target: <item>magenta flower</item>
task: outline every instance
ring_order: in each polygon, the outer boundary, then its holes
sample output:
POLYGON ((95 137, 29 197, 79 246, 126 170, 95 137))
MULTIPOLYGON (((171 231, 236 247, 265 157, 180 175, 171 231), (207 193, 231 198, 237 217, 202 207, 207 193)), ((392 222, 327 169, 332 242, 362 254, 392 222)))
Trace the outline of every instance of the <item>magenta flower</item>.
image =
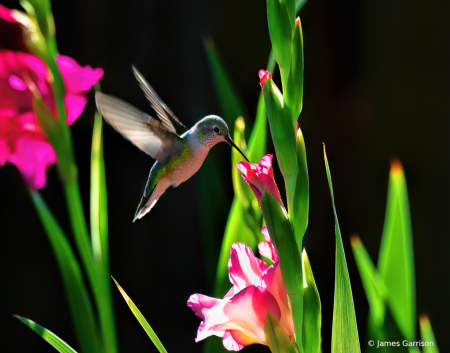
POLYGON ((283 206, 280 194, 274 179, 272 164, 273 155, 268 154, 261 158, 259 164, 251 164, 247 162, 241 162, 236 165, 239 170, 243 173, 242 176, 254 193, 257 199, 259 205, 264 190, 266 190, 283 206))
POLYGON ((268 311, 278 319, 290 338, 293 337, 294 330, 292 318, 285 289, 283 285, 276 252, 264 226, 263 231, 266 241, 259 244, 260 254, 274 260, 274 264, 269 266, 263 261, 255 257, 251 249, 243 243, 232 244, 230 252, 230 258, 228 263, 229 277, 233 286, 223 299, 212 298, 201 294, 195 294, 190 297, 187 304, 202 320, 197 335, 196 342, 200 341, 212 335, 222 337, 224 347, 231 351, 238 351, 247 345, 257 343, 266 345, 264 333, 264 321, 268 311))
MULTIPOLYGON (((9 50, 0 50, 0 94, 2 98, 0 102, 0 166, 4 166, 6 162, 14 163, 29 186, 35 189, 42 189, 46 183, 46 172, 51 165, 57 162, 56 153, 38 126, 34 115, 32 94, 25 82, 25 77, 30 78, 43 100, 56 117, 57 113, 49 71, 44 63, 36 56, 26 52, 9 50)), ((66 110, 66 123, 71 126, 81 114, 87 103, 87 93, 100 79, 103 75, 103 69, 99 68, 94 69, 89 66, 82 67, 74 60, 66 56, 59 55, 56 59, 62 75, 66 91, 64 98, 66 110)), ((0 28, 15 25, 20 26, 14 21, 13 11, 0 5, 0 28)), ((0 43, 0 48, 10 48, 4 43, 0 43)), ((2 34, 0 41, 9 38, 2 34)))

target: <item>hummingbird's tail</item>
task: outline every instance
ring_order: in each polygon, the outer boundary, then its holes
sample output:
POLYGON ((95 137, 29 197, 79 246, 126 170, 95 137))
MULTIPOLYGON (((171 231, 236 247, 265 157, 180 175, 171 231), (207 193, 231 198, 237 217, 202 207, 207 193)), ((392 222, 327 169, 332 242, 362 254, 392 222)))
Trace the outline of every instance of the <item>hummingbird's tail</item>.
POLYGON ((150 204, 145 203, 143 204, 145 205, 141 206, 143 203, 144 197, 142 197, 135 214, 135 216, 133 220, 133 224, 137 219, 140 219, 145 215, 151 210, 158 200, 158 199, 152 200, 154 201, 150 204))
POLYGON ((146 187, 144 193, 138 206, 133 221, 134 223, 138 219, 140 219, 150 211, 154 206, 160 197, 170 185, 166 180, 161 180, 153 185, 151 175, 146 187))

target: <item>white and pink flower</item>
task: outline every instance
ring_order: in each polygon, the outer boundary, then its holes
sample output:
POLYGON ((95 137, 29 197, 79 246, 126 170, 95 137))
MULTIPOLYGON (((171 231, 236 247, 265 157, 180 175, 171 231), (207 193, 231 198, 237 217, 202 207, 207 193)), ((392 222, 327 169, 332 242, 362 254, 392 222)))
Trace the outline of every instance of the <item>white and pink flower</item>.
POLYGON ((278 319, 289 337, 293 337, 294 331, 292 318, 288 303, 287 294, 283 285, 277 254, 265 226, 262 230, 266 241, 259 244, 259 253, 275 263, 269 266, 263 261, 257 258, 246 244, 240 243, 232 244, 228 263, 229 277, 233 286, 223 299, 218 299, 199 294, 195 294, 190 297, 187 304, 202 320, 197 335, 196 342, 200 341, 212 335, 222 337, 224 346, 229 351, 239 351, 247 345, 257 343, 266 345, 264 333, 264 321, 268 311, 278 319))

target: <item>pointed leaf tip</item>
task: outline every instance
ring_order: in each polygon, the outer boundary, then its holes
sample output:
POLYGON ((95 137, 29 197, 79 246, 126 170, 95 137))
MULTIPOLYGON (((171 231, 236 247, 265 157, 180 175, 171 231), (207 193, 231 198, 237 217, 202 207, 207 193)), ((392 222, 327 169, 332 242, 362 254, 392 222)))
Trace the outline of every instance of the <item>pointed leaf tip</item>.
POLYGON ((399 159, 395 158, 396 159, 391 160, 391 172, 394 173, 401 173, 403 172, 403 168, 401 163, 399 159))
POLYGON ((357 235, 353 235, 350 237, 351 245, 354 246, 362 244, 360 237, 357 235))

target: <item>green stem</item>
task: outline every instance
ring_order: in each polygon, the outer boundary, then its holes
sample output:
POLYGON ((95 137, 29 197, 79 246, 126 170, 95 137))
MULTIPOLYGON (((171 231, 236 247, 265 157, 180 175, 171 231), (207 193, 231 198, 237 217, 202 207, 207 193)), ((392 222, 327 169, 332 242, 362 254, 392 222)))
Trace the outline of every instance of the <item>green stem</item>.
POLYGON ((288 294, 290 301, 294 325, 295 334, 295 338, 299 353, 303 352, 302 334, 303 320, 303 292, 301 289, 300 293, 288 294))
POLYGON ((66 199, 68 205, 69 213, 76 244, 89 280, 93 293, 95 302, 97 307, 104 347, 107 352, 116 352, 117 348, 113 313, 112 312, 112 300, 109 282, 109 278, 105 278, 106 272, 104 268, 99 264, 95 263, 89 239, 90 239, 82 206, 81 197, 78 183, 78 179, 64 183, 66 199))

